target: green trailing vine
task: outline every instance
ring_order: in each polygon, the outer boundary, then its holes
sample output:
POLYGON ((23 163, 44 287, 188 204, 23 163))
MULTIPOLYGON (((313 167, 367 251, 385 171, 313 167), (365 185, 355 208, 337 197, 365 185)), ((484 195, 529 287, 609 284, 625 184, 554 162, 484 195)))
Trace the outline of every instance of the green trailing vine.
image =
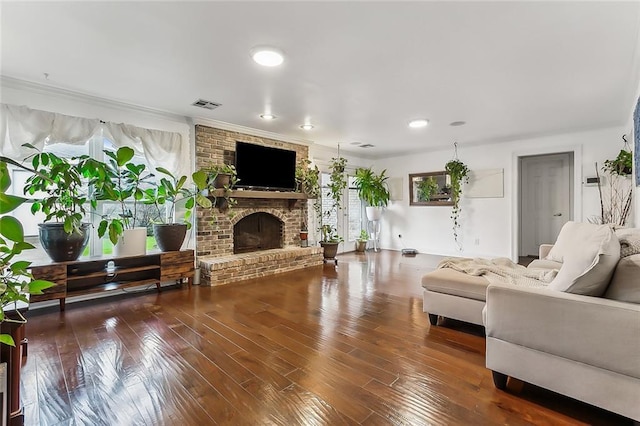
MULTIPOLYGON (((332 204, 328 210, 322 213, 322 217, 326 219, 330 218, 333 212, 337 212, 341 205, 342 194, 347 185, 347 179, 345 174, 345 170, 347 162, 346 158, 340 157, 334 158, 331 159, 330 168, 330 180, 328 186, 327 196, 331 198, 332 204)), ((331 225, 323 223, 321 227, 322 239, 325 242, 340 242, 344 241, 343 239, 331 225)))
POLYGON ((468 183, 468 178, 469 170, 467 166, 458 159, 454 159, 445 164, 445 170, 451 179, 451 195, 453 203, 451 218, 453 221, 453 229, 454 239, 460 250, 462 249, 462 246, 458 240, 458 230, 460 227, 460 215, 461 209, 460 204, 460 200, 462 193, 462 183, 468 183))

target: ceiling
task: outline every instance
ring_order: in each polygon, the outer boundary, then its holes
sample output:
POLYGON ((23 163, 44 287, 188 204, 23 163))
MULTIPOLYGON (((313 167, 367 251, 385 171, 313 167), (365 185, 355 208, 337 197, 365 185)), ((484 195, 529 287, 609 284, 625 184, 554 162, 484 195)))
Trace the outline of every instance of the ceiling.
POLYGON ((349 150, 356 154, 374 157, 449 147, 456 140, 462 145, 486 143, 618 125, 628 121, 640 78, 640 2, 260 2, 1 2, 1 75, 190 117, 200 117, 272 132, 290 138, 349 150), (262 44, 277 46, 286 53, 284 65, 265 69, 251 61, 249 49, 262 44), (210 112, 190 105, 199 98, 223 104, 210 112), (430 126, 412 130, 406 125, 413 118, 428 118, 430 126), (267 123, 258 115, 270 111, 278 118, 267 123), (298 128, 306 119, 316 127, 309 132, 298 128), (354 142, 375 145, 367 149, 354 146, 354 142), (465 126, 451 127, 452 121, 467 121, 465 126))

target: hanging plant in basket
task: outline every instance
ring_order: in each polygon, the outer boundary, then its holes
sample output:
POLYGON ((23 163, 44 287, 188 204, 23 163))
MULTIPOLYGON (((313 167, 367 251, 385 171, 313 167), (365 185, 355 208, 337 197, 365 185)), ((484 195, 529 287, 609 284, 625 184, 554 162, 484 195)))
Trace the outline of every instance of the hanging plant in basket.
POLYGON ((462 246, 458 240, 458 230, 460 226, 460 198, 462 194, 462 183, 468 183, 468 179, 469 169, 465 164, 456 158, 446 163, 445 170, 450 177, 451 181, 451 195, 454 205, 453 205, 451 217, 453 221, 453 229, 454 239, 460 250, 462 250, 462 246))

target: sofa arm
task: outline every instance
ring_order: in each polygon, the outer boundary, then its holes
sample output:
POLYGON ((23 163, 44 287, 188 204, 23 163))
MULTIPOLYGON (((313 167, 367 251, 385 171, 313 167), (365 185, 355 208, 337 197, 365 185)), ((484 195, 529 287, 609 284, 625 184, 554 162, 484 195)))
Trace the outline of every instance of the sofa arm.
POLYGON ((560 292, 543 288, 531 288, 492 284, 488 287, 485 319, 486 335, 490 337, 539 351, 634 377, 640 378, 640 305, 606 299, 560 292))
POLYGON ((549 253, 551 249, 554 245, 552 244, 541 244, 539 247, 539 259, 545 259, 549 253))

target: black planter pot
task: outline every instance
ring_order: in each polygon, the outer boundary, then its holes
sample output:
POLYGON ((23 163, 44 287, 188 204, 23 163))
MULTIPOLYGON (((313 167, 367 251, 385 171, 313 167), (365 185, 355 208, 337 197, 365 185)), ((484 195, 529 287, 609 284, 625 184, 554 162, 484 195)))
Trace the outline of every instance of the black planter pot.
POLYGON ((43 223, 39 225, 39 236, 41 244, 48 255, 54 262, 74 261, 78 259, 87 245, 89 238, 89 223, 81 223, 80 232, 74 232, 70 234, 65 232, 62 223, 43 223))
POLYGON ((179 251, 186 235, 187 225, 183 224, 153 224, 153 231, 157 244, 161 251, 165 252, 170 251, 179 251))

